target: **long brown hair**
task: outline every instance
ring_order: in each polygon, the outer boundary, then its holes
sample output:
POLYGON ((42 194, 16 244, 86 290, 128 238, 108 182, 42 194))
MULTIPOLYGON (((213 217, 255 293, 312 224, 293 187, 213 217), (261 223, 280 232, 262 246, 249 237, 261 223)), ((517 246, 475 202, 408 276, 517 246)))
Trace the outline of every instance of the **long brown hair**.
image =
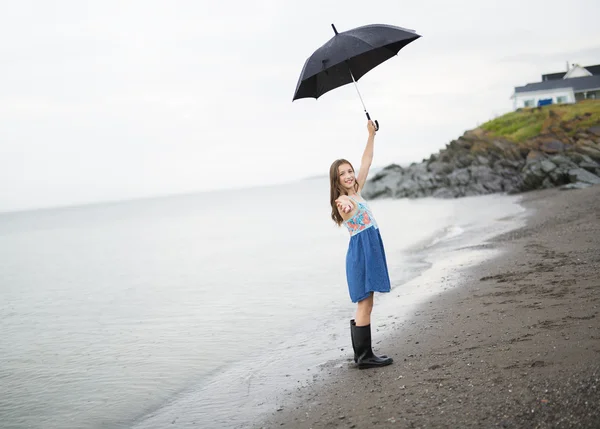
MULTIPOLYGON (((331 217, 338 226, 342 225, 343 219, 338 210, 335 201, 337 198, 346 193, 340 184, 339 175, 339 166, 346 164, 350 165, 350 166, 354 172, 354 168, 350 162, 344 159, 337 159, 332 164, 330 168, 330 202, 332 210, 331 213, 331 217)), ((354 187, 355 191, 358 192, 359 185, 355 178, 354 187)))

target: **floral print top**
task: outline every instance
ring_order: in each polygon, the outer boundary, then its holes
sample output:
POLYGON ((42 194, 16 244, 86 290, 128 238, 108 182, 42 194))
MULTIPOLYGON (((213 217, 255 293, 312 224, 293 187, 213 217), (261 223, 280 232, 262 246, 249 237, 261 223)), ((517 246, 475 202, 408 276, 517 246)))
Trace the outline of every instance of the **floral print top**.
POLYGON ((349 197, 352 201, 356 203, 357 207, 356 213, 348 220, 343 222, 347 228, 351 236, 353 236, 371 227, 379 228, 370 209, 366 201, 358 201, 351 197, 349 197))

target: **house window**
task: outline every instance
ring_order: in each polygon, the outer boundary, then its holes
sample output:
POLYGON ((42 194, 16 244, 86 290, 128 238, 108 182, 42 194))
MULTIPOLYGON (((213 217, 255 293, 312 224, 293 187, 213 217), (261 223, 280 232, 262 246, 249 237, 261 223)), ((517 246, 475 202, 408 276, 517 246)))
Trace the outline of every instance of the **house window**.
POLYGON ((524 107, 534 107, 535 105, 535 100, 533 99, 527 99, 529 100, 524 100, 524 107))
POLYGON ((567 103, 568 101, 568 97, 566 96, 557 96, 556 101, 559 104, 563 103, 567 103))

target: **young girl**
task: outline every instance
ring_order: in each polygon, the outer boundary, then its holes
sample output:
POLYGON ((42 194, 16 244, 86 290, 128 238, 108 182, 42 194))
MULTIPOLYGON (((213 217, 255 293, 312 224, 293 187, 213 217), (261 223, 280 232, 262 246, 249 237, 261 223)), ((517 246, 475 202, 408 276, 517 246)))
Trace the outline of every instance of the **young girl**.
POLYGON ((390 284, 384 248, 377 224, 369 207, 360 194, 366 180, 373 157, 373 149, 376 130, 372 121, 368 121, 367 127, 369 135, 357 177, 352 165, 344 159, 335 160, 330 168, 330 201, 332 209, 331 216, 336 225, 345 225, 351 236, 346 258, 346 274, 351 301, 357 304, 356 319, 350 321, 352 342, 354 351, 354 359, 360 369, 390 365, 393 361, 391 357, 374 355, 371 345, 370 317, 373 306, 374 292, 390 292, 390 284))

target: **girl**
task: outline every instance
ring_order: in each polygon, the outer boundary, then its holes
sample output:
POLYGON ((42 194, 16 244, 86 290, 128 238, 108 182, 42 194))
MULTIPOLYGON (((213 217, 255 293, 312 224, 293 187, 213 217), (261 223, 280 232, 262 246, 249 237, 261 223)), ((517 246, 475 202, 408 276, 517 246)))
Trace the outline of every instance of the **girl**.
POLYGON ((384 249, 378 227, 369 207, 360 194, 366 180, 373 157, 374 138, 376 131, 373 122, 369 120, 367 126, 369 135, 357 178, 351 163, 342 158, 334 161, 330 168, 330 201, 332 209, 331 217, 338 226, 345 225, 351 236, 346 258, 346 274, 351 301, 357 304, 356 319, 350 321, 352 342, 354 351, 354 359, 360 369, 384 366, 392 363, 393 359, 386 356, 377 357, 372 351, 371 342, 370 317, 373 305, 374 292, 389 292, 391 288, 384 249))

